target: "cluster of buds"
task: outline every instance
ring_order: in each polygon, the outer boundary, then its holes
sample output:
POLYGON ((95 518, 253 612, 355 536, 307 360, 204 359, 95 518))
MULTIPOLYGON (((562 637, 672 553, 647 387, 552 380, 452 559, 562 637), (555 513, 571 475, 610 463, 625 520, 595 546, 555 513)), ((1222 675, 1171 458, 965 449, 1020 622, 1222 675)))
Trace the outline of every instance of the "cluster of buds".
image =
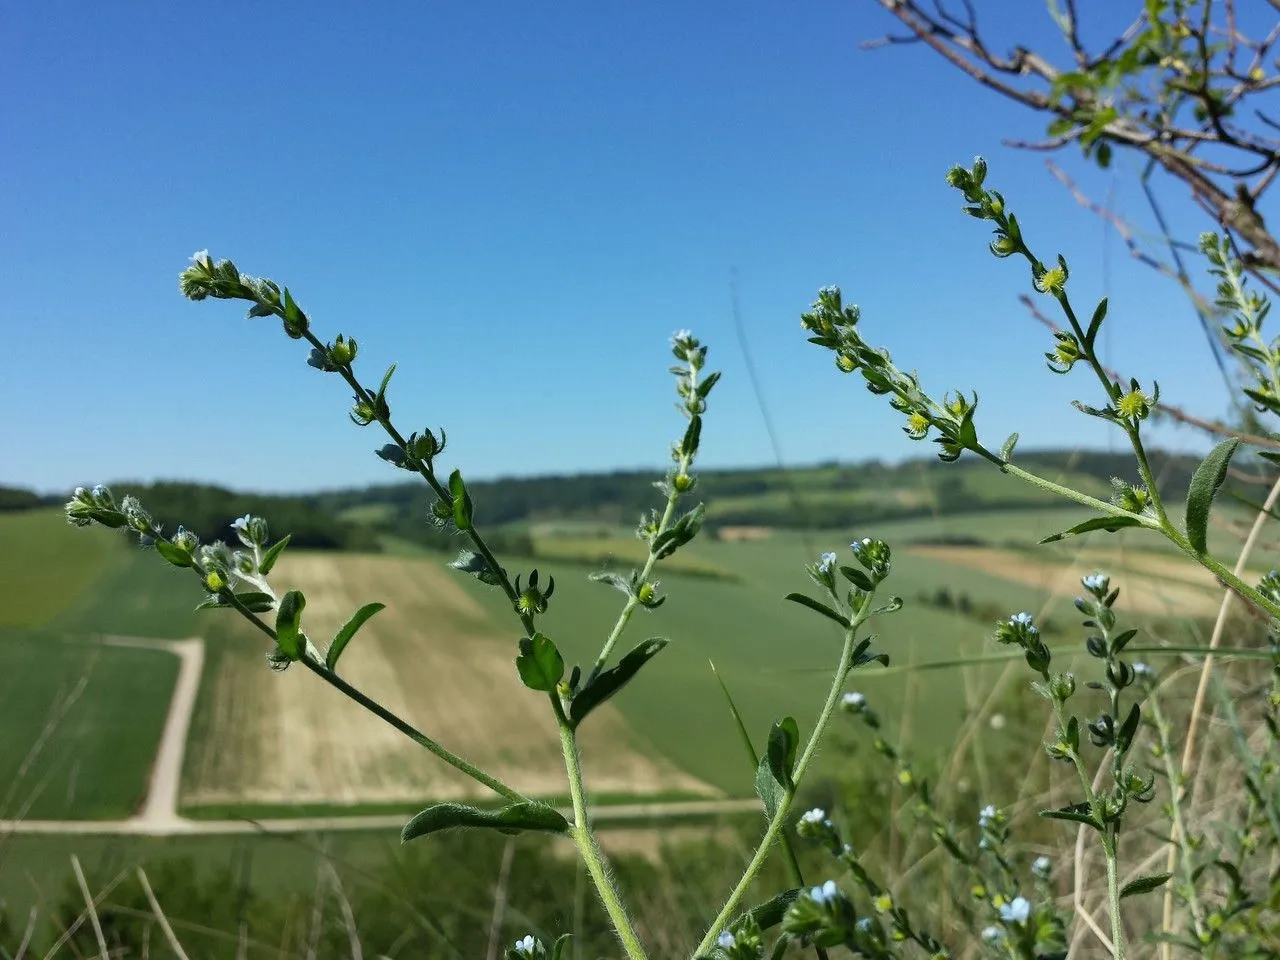
MULTIPOLYGON (((376 451, 376 455, 394 466, 413 472, 418 472, 424 469, 432 470, 434 458, 444 450, 447 439, 445 431, 441 427, 439 439, 429 428, 421 433, 414 432, 406 440, 403 446, 397 443, 388 443, 376 451)), ((452 504, 445 504, 444 519, 452 519, 452 504)))
POLYGON ((889 395, 891 406, 906 416, 904 430, 911 439, 924 439, 933 428, 939 434, 933 440, 942 448, 938 458, 946 462, 955 461, 965 449, 975 449, 978 443, 973 419, 977 404, 976 394, 971 399, 958 392, 947 394, 940 404, 922 392, 917 374, 900 371, 893 363, 887 350, 871 347, 862 337, 857 327, 861 311, 855 306, 845 306, 839 287, 827 286, 820 290, 809 311, 801 315, 802 326, 811 333, 809 342, 831 349, 836 355, 837 368, 846 373, 858 372, 863 376, 868 390, 875 395, 889 395))
POLYGON ((1025 611, 1011 616, 1008 620, 997 623, 995 638, 999 643, 1019 646, 1023 650, 1028 665, 1043 676, 1045 680, 1049 680, 1048 670, 1051 660, 1051 652, 1043 639, 1039 628, 1035 625, 1033 615, 1025 611))
POLYGON ((518 613, 529 615, 541 615, 546 611, 550 598, 554 592, 555 584, 554 576, 549 577, 545 589, 540 586, 539 571, 535 569, 530 573, 527 586, 522 588, 520 574, 516 577, 514 587, 517 594, 516 607, 518 613))
POLYGON ((1204 233, 1200 239, 1200 248, 1211 264, 1210 272, 1217 278, 1216 304, 1229 313, 1230 319, 1222 328, 1232 349, 1244 359, 1255 379, 1255 383, 1244 391, 1260 411, 1280 412, 1280 337, 1269 341, 1263 337, 1261 328, 1270 306, 1268 299, 1257 290, 1247 288, 1248 278, 1239 259, 1232 255, 1229 239, 1221 237, 1214 233, 1204 233))
POLYGON ((250 318, 276 315, 282 319, 285 333, 293 339, 301 339, 309 331, 309 320, 294 300, 289 290, 268 279, 261 279, 242 274, 230 259, 214 261, 205 249, 193 255, 189 266, 179 276, 179 287, 184 296, 194 301, 208 298, 249 300, 254 304, 247 313, 250 318))

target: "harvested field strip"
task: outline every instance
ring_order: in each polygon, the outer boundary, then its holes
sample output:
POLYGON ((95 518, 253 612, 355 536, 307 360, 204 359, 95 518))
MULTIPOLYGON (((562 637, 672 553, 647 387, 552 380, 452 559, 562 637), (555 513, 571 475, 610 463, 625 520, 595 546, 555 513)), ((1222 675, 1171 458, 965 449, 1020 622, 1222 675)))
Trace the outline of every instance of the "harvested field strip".
MULTIPOLYGON (((539 796, 563 793, 559 742, 552 718, 541 699, 518 688, 514 670, 514 635, 495 630, 480 606, 437 563, 371 556, 300 554, 281 562, 278 584, 302 589, 309 598, 303 625, 321 647, 359 605, 378 598, 389 607, 366 625, 344 655, 339 669, 348 680, 443 743, 523 791, 539 796)), ((488 792, 417 747, 396 731, 300 669, 277 674, 267 669, 261 635, 228 619, 225 636, 211 640, 209 665, 185 773, 184 805, 219 804, 379 803, 486 796, 488 792)), ((714 791, 657 756, 608 705, 583 730, 582 750, 592 772, 592 789, 612 794, 681 793, 711 795, 714 791)))

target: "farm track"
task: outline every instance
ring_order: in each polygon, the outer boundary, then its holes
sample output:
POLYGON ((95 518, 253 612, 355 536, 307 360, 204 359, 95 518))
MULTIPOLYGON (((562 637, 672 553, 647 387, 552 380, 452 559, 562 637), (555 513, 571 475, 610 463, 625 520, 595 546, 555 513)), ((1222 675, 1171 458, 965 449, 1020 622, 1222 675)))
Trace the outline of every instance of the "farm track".
MULTIPOLYGON (((204 641, 199 638, 173 641, 126 637, 103 637, 103 645, 148 649, 177 655, 181 665, 149 780, 146 797, 138 813, 123 820, 0 820, 0 839, 12 835, 106 835, 168 837, 175 836, 244 834, 286 834, 324 831, 400 829, 406 820, 404 814, 349 815, 291 818, 196 820, 180 816, 177 807, 184 755, 204 663, 204 641)), ((759 809, 759 801, 753 798, 672 802, 613 804, 592 809, 591 821, 599 826, 647 820, 658 822, 752 812, 759 809)), ((572 810, 563 809, 566 818, 571 820, 572 810)))
MULTIPOLYGON (((400 814, 381 814, 277 819, 194 820, 182 817, 144 819, 140 816, 114 821, 0 821, 0 838, 10 835, 64 834, 71 835, 126 835, 162 837, 198 835, 249 834, 284 834, 333 831, 398 829, 404 825, 407 816, 400 814)), ((745 813, 760 810, 758 799, 726 799, 720 800, 654 803, 612 804, 593 809, 591 819, 594 826, 607 826, 611 822, 637 826, 635 821, 652 820, 657 822, 745 813)), ((570 819, 573 811, 564 809, 563 813, 570 819)))

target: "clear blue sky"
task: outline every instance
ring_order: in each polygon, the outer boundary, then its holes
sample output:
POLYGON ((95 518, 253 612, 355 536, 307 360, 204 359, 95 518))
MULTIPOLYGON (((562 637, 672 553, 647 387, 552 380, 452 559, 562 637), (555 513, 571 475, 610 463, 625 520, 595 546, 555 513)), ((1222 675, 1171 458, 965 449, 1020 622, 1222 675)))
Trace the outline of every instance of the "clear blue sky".
MULTIPOLYGON (((204 248, 293 288, 321 336, 356 335, 366 381, 397 360, 392 412, 405 430, 446 425, 452 464, 472 477, 662 466, 682 426, 673 408, 667 336, 687 326, 711 345, 711 365, 724 371, 704 429, 704 466, 754 465, 774 461, 731 316, 730 277, 735 268, 746 336, 788 464, 925 454, 900 433, 900 418, 806 342, 797 319, 821 284, 838 283, 864 310, 865 331, 934 389, 977 388, 980 433, 994 445, 1016 428, 1027 446, 1108 447, 1116 438, 1069 407, 1071 398, 1098 399, 1088 377, 1053 378, 1040 361, 1050 337, 1018 304, 1026 269, 986 254, 987 227, 965 216, 943 177, 948 166, 981 153, 1038 250, 1068 255, 1077 302, 1112 294, 1108 360, 1205 414, 1221 414, 1226 401, 1194 317, 1180 293, 1142 267, 1045 172, 1042 156, 1002 148, 1001 136, 1037 136, 1044 122, 967 81, 923 48, 858 49, 892 24, 871 0, 602 3, 89 3, 56 0, 8 5, 0 32, 0 279, 1 482, 52 491, 99 480, 189 478, 260 490, 300 490, 402 479, 372 454, 383 438, 349 424, 344 385, 305 366, 306 350, 283 336, 276 321, 247 321, 237 304, 184 302, 175 281, 191 252, 204 248)), ((1096 196, 1145 221, 1131 159, 1104 176, 1071 155, 1059 157, 1096 196)), ((1054 39, 1041 4, 1021 0, 989 1, 978 5, 1001 36, 1054 39)), ((1171 213, 1190 234, 1202 227, 1182 195, 1170 194, 1171 213)), ((1188 431, 1159 433, 1166 446, 1201 445, 1188 431)))

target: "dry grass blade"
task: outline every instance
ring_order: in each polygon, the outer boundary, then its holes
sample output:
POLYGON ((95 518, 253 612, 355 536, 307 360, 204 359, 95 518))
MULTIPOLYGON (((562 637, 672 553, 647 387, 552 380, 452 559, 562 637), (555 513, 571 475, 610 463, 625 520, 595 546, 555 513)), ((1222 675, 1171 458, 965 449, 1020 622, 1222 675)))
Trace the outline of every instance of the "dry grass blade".
POLYGON ((125 875, 123 871, 116 875, 98 895, 90 901, 91 908, 81 912, 72 923, 59 937, 45 954, 42 960, 51 960, 78 930, 87 918, 92 910, 108 896, 123 879, 125 875))
POLYGON ((326 865, 333 891, 343 917, 343 923, 348 935, 352 960, 363 960, 363 952, 355 920, 354 913, 338 873, 331 861, 326 860, 326 865))
POLYGON ((23 960, 23 959, 33 937, 38 914, 37 908, 34 905, 29 912, 28 922, 23 935, 13 959, 14 960, 23 960))
POLYGON ((499 871, 498 880, 495 888, 493 912, 490 924, 489 939, 486 954, 486 960, 497 960, 501 942, 501 931, 506 909, 507 893, 515 849, 514 837, 508 839, 505 845, 499 871))
POLYGON ((94 901, 89 889, 82 869, 77 856, 73 854, 70 858, 77 883, 83 896, 102 960, 110 960, 108 951, 94 901))
POLYGON ((180 960, 189 960, 152 890, 144 870, 139 866, 136 871, 136 875, 156 919, 160 926, 171 949, 180 960))

